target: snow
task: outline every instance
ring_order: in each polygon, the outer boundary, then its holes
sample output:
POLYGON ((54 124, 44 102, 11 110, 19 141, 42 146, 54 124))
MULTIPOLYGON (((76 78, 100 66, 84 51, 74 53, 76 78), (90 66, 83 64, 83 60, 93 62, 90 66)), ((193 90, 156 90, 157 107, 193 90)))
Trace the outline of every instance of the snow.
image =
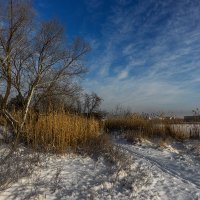
MULTIPOLYGON (((189 140, 185 142, 174 142, 166 148, 162 148, 156 145, 150 143, 149 141, 145 143, 132 145, 125 142, 120 141, 121 147, 127 151, 127 153, 135 157, 136 161, 146 168, 152 174, 153 181, 151 191, 153 191, 155 199, 200 199, 200 154, 193 151, 194 145, 199 145, 199 141, 189 141, 189 140)), ((142 199, 139 193, 137 198, 142 199)))
POLYGON ((51 155, 47 155, 43 157, 42 166, 35 167, 34 173, 29 177, 22 178, 18 182, 13 184, 8 188, 0 193, 0 200, 19 199, 67 199, 71 200, 78 199, 92 199, 96 200, 101 199, 139 199, 145 199, 163 200, 168 199, 173 200, 200 199, 200 152, 197 151, 200 142, 197 140, 188 140, 184 142, 173 142, 162 147, 149 141, 143 141, 142 143, 130 144, 126 142, 123 138, 120 137, 113 140, 114 145, 117 145, 118 149, 124 153, 130 159, 118 166, 113 166, 108 163, 101 157, 96 161, 89 157, 70 154, 61 156, 51 155))

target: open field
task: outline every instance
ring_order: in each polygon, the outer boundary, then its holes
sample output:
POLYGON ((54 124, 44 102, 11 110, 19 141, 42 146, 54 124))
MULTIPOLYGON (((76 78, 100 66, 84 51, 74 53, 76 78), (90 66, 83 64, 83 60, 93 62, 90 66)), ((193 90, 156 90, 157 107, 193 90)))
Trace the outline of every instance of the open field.
MULTIPOLYGON (((200 199, 200 158, 199 140, 195 140, 175 141, 171 143, 166 143, 162 146, 151 142, 145 139, 134 144, 129 143, 124 139, 123 134, 115 132, 112 138, 112 144, 121 152, 116 164, 112 164, 108 162, 101 156, 96 160, 86 155, 83 156, 71 153, 60 156, 49 154, 40 154, 36 156, 31 153, 27 154, 27 149, 20 147, 21 150, 11 159, 13 163, 22 161, 24 165, 22 169, 18 163, 18 168, 22 170, 19 175, 24 173, 25 177, 18 177, 17 181, 8 185, 6 189, 0 191, 0 199, 5 200, 20 199, 68 199, 72 200, 85 199, 101 200, 102 199, 122 199, 126 200, 133 199, 139 199, 177 200, 200 199), (26 171, 31 161, 32 173, 26 171), (22 155, 23 159, 19 159, 22 155)), ((1 146, 1 154, 8 148, 1 146)))
MULTIPOLYGON (((0 199, 5 200, 20 199, 92 199, 96 200, 107 199, 149 199, 175 200, 179 199, 184 200, 200 198, 200 142, 199 138, 192 139, 191 133, 199 133, 200 124, 192 124, 160 124, 157 122, 150 122, 142 118, 132 118, 128 120, 122 118, 111 121, 98 122, 91 118, 70 115, 62 113, 56 113, 40 117, 37 121, 33 123, 34 115, 25 126, 27 136, 23 136, 21 141, 25 141, 26 146, 21 143, 14 152, 9 155, 10 149, 9 145, 2 144, 0 153, 1 165, 1 176, 0 199), (108 136, 102 134, 103 129, 108 128, 107 122, 112 129, 108 136), (138 131, 145 131, 139 135, 138 131)), ((4 130, 2 126, 1 131, 4 130)))

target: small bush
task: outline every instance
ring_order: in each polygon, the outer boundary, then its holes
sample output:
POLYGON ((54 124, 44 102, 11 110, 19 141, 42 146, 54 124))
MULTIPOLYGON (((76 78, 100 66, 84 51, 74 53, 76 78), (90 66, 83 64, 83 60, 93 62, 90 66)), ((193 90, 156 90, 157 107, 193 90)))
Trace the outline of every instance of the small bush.
POLYGON ((127 163, 128 159, 126 155, 122 152, 118 146, 112 143, 110 136, 106 134, 102 134, 95 138, 89 140, 80 148, 80 152, 84 153, 87 155, 91 156, 92 158, 97 159, 100 157, 102 157, 109 163, 116 166, 117 165, 121 166, 126 163, 127 163))
POLYGON ((42 157, 38 154, 28 150, 29 149, 19 149, 19 148, 15 151, 14 152, 8 151, 8 146, 3 153, 1 150, 0 159, 0 191, 2 191, 9 187, 12 183, 16 182, 20 179, 24 177, 26 177, 30 175, 34 169, 34 166, 37 166, 40 162, 42 157))

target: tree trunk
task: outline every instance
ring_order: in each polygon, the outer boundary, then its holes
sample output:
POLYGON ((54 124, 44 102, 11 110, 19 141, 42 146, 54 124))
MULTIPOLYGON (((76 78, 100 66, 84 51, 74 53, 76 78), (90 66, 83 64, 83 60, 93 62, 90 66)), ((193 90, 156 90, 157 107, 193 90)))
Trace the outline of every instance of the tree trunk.
POLYGON ((23 116, 23 120, 20 126, 20 130, 22 130, 24 125, 27 118, 27 116, 29 109, 32 98, 35 90, 35 87, 31 87, 33 88, 31 89, 29 94, 27 100, 24 111, 23 116))

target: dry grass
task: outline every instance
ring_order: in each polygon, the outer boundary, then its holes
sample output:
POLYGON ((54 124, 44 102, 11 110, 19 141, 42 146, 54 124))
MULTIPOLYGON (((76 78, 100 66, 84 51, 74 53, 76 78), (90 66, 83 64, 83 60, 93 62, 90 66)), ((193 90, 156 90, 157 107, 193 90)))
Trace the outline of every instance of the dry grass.
POLYGON ((109 135, 104 133, 105 134, 100 135, 97 137, 93 139, 86 141, 88 142, 84 144, 80 150, 81 150, 81 152, 92 157, 92 158, 96 160, 97 159, 100 157, 105 158, 103 159, 109 163, 108 164, 121 166, 125 164, 129 165, 128 164, 129 159, 128 158, 124 153, 117 145, 113 144, 111 139, 109 135))
POLYGON ((108 118, 105 122, 105 129, 109 132, 116 131, 120 131, 118 130, 125 132, 125 136, 128 141, 133 142, 138 141, 138 139, 145 138, 152 139, 157 138, 161 138, 166 141, 166 138, 173 138, 178 140, 182 140, 186 139, 190 136, 185 134, 179 129, 174 127, 173 125, 174 121, 172 120, 149 120, 138 114, 134 114, 136 115, 132 115, 123 117, 117 116, 119 117, 114 117, 108 118))
POLYGON ((176 127, 176 129, 174 125, 173 127, 173 124, 164 123, 163 126, 164 132, 166 136, 173 138, 177 140, 182 140, 189 139, 190 137, 189 133, 188 135, 183 132, 184 131, 179 128, 181 127, 176 127))
MULTIPOLYGON (((97 137, 100 133, 100 125, 98 121, 92 118, 87 118, 76 115, 67 114, 63 112, 53 112, 48 114, 42 115, 38 115, 31 113, 25 125, 22 133, 20 133, 20 138, 18 138, 29 146, 36 150, 52 151, 57 153, 61 153, 66 152, 66 148, 76 149, 80 146, 84 144, 88 141, 97 137)), ((20 115, 21 114, 17 113, 14 115, 20 119, 20 115)))
POLYGON ((104 127, 106 131, 124 130, 137 130, 144 126, 146 124, 146 120, 142 117, 139 115, 131 115, 129 116, 123 116, 109 117, 105 122, 104 127))

